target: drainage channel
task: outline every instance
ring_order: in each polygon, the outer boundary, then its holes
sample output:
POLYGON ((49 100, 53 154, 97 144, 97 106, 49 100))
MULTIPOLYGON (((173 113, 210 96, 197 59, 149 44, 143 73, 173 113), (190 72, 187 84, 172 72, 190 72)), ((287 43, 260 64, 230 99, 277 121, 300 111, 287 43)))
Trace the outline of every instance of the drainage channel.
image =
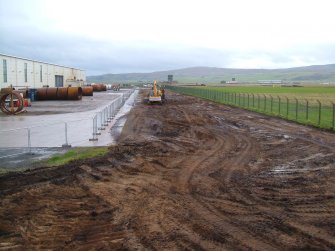
POLYGON ((118 111, 109 123, 105 127, 104 129, 100 131, 99 135, 97 136, 97 140, 86 141, 75 145, 73 146, 106 146, 116 144, 117 141, 122 131, 124 125, 127 119, 127 115, 134 106, 135 105, 139 90, 136 89, 129 97, 124 103, 123 105, 118 111))

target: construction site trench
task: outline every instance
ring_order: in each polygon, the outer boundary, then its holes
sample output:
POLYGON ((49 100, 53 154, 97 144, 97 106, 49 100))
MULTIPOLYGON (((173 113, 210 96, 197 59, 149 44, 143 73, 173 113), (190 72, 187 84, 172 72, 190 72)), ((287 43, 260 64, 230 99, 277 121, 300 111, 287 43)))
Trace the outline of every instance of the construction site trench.
POLYGON ((167 102, 163 105, 138 104, 131 110, 117 145, 111 146, 108 154, 102 157, 78 161, 59 167, 30 170, 0 176, 0 250, 14 249, 21 250, 69 250, 73 249, 94 250, 335 250, 335 134, 327 132, 193 97, 167 92, 167 102))

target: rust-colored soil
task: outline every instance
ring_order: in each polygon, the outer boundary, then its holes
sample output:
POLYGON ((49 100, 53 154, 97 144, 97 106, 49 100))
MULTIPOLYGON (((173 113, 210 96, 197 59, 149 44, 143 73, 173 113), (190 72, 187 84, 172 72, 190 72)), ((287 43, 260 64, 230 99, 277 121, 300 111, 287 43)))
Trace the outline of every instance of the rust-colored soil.
POLYGON ((90 249, 109 250, 113 249, 148 250, 300 250, 304 249, 335 250, 335 135, 329 133, 230 107, 176 94, 170 94, 164 106, 140 104, 132 110, 121 137, 119 145, 111 148, 108 156, 56 168, 44 168, 19 174, 10 174, 0 177, 0 250, 10 248, 25 250, 40 249, 70 250, 75 249, 90 249))

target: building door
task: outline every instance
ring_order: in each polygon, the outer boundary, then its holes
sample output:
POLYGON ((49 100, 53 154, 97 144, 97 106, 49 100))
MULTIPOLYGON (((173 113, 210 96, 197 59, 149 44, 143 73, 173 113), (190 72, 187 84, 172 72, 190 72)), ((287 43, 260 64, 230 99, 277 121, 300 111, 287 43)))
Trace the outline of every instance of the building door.
POLYGON ((63 82, 63 76, 61 75, 55 75, 55 86, 58 87, 63 87, 64 83, 63 82))

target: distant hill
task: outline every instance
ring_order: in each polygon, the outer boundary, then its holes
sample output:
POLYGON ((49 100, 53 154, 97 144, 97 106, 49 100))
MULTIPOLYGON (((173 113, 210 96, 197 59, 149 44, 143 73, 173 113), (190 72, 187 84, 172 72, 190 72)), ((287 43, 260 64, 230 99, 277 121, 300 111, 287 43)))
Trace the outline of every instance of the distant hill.
POLYGON ((335 64, 331 64, 327 65, 318 65, 281 69, 242 69, 226 68, 204 67, 196 67, 173 70, 165 71, 160 71, 148 73, 136 73, 114 74, 107 74, 96 76, 88 76, 87 79, 88 83, 97 82, 111 83, 114 82, 150 82, 154 80, 163 81, 167 81, 167 75, 172 74, 174 80, 180 83, 219 83, 222 81, 229 81, 233 78, 240 82, 256 82, 259 80, 281 80, 291 82, 335 82, 335 64))

